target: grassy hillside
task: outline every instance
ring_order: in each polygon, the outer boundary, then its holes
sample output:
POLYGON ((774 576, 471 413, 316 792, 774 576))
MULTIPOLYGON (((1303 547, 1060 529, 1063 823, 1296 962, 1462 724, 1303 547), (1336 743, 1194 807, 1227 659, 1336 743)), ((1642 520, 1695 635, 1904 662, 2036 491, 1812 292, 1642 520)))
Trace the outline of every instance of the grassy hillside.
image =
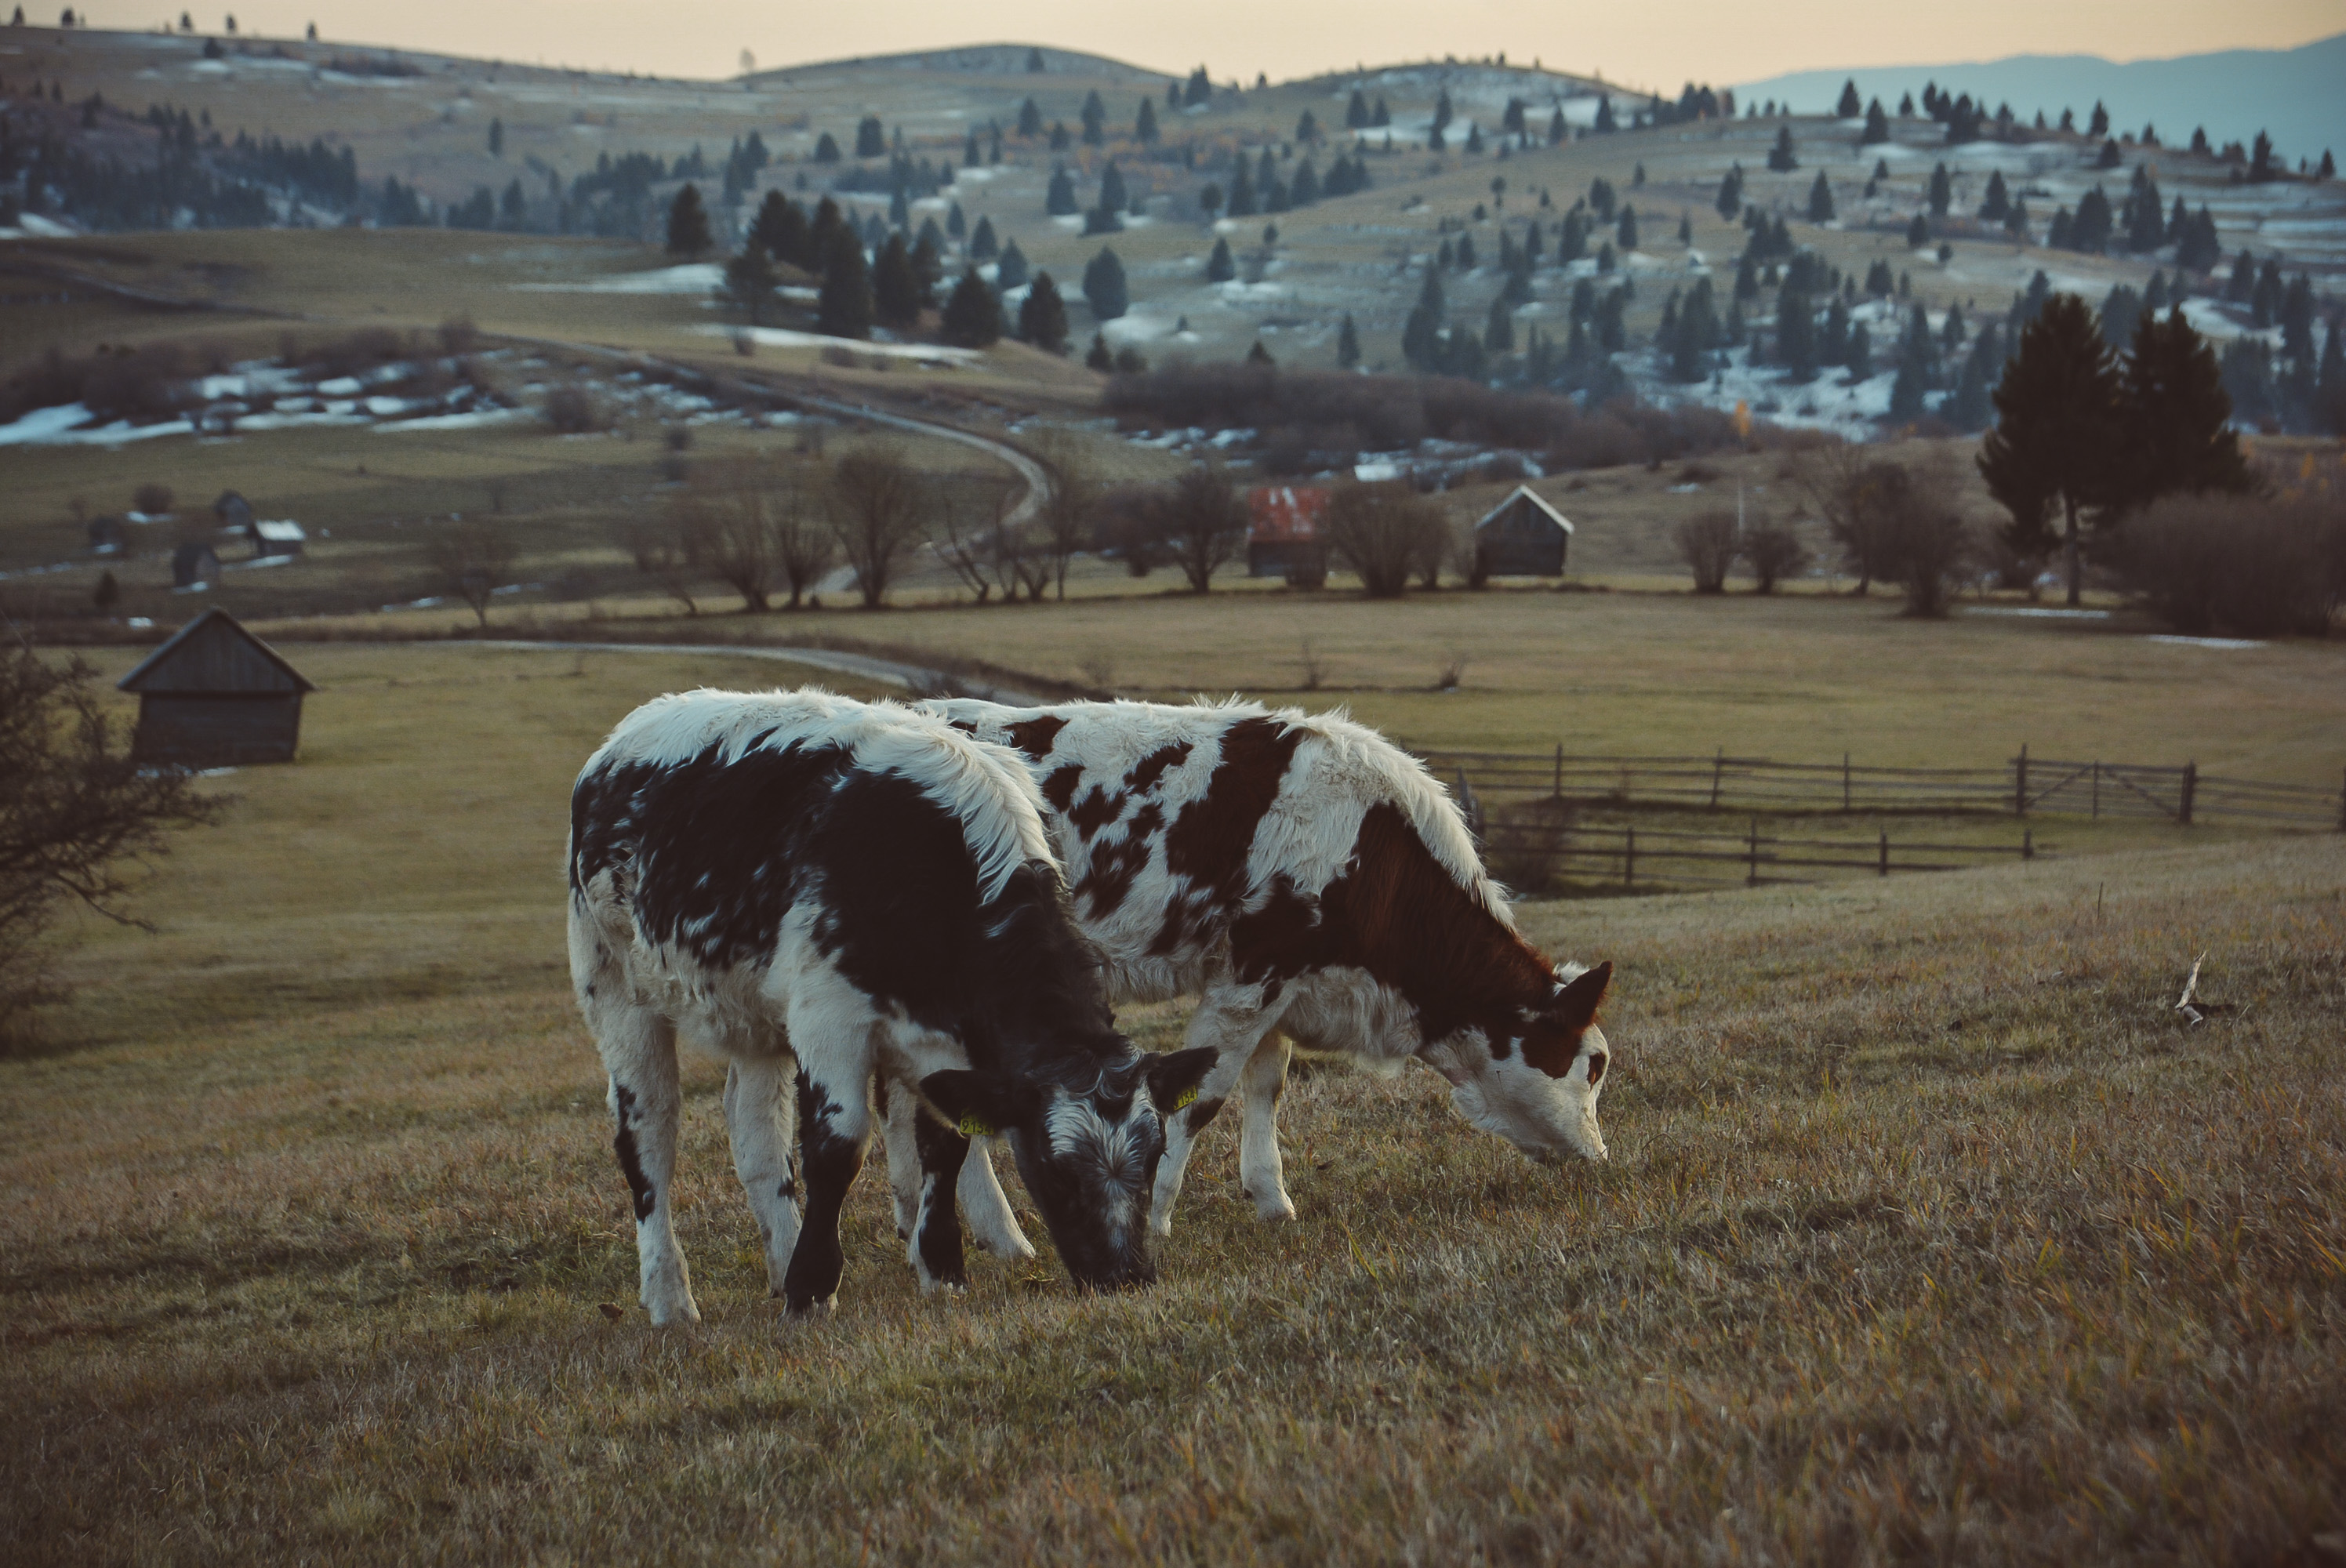
MULTIPOLYGON (((2285 1558, 2342 1527, 2346 1189, 2336 1021, 2346 1003, 2346 855, 2333 839, 2168 850, 1834 889, 1532 907, 1526 929, 1555 952, 1617 962, 1605 1166, 1545 1171, 1455 1121, 1431 1075, 1306 1072, 1282 1108, 1297 1224, 1266 1229, 1237 1190, 1232 1133, 1208 1135, 1155 1290, 1077 1298, 1054 1263, 979 1267, 967 1300, 920 1300, 871 1172, 852 1198, 841 1314, 821 1326, 777 1318, 719 1133, 717 1069, 690 1067, 680 1208, 709 1321, 693 1334, 653 1334, 632 1308, 633 1249, 594 1063, 560 972, 558 859, 566 782, 599 732, 645 694, 686 681, 770 679, 772 669, 635 657, 320 648, 302 762, 237 774, 227 823, 187 840, 142 903, 164 935, 96 931, 70 964, 83 989, 51 1054, 0 1062, 0 1171, 21 1198, 0 1215, 6 1468, 0 1522, 17 1562, 607 1558, 682 1539, 711 1560, 1035 1560, 1632 1557, 2285 1558), (2237 1010, 2188 1031, 2166 1005, 2202 950, 2205 994, 2237 1010)), ((1129 1010, 1137 1039, 1173 1039, 1179 1008, 1129 1010)))

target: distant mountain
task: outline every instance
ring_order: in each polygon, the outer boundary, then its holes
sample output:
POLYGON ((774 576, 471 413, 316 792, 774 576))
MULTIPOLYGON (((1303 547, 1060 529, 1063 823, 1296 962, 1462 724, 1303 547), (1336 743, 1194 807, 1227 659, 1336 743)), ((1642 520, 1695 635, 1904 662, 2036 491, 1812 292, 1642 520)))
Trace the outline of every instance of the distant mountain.
POLYGON ((2120 64, 2092 56, 2020 56, 1987 62, 1815 70, 1790 74, 1738 86, 1739 101, 1788 101, 1797 112, 1831 113, 1845 81, 1854 78, 1862 98, 1879 97, 1892 109, 1902 93, 1920 95, 1926 81, 1995 106, 2008 101, 2016 116, 2030 120, 2040 107, 2054 124, 2064 107, 2075 109, 2081 131, 2096 99, 2108 107, 2114 128, 2138 134, 2148 122, 2167 145, 2186 145, 2194 127, 2204 126, 2213 143, 2250 142, 2259 129, 2267 131, 2292 168, 2300 156, 2317 162, 2325 148, 2346 158, 2346 33, 2286 51, 2238 50, 2120 64))
POLYGON ((1186 77, 1187 72, 1166 73, 1086 53, 1024 44, 987 44, 805 63, 758 72, 747 79, 760 85, 780 85, 811 75, 831 76, 852 70, 934 71, 997 76, 1068 76, 1120 82, 1163 82, 1186 77), (1043 67, 1039 73, 1032 68, 1037 56, 1043 67))

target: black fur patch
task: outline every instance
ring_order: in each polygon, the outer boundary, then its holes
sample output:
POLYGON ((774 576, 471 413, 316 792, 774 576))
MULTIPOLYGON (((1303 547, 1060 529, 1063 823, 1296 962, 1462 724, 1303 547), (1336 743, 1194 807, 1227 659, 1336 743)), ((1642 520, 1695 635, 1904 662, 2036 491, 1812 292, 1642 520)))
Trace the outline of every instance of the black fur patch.
POLYGON ((803 1185, 807 1197, 801 1229, 785 1278, 783 1292, 788 1308, 794 1312, 804 1312, 835 1296, 844 1263, 837 1226, 842 1207, 865 1156, 863 1141, 837 1135, 831 1124, 843 1111, 802 1072, 798 1080, 803 1185))
POLYGON ((649 1220, 657 1205, 657 1193, 642 1168, 632 1125, 635 1097, 630 1090, 615 1083, 613 1091, 617 1127, 614 1141, 615 1150, 632 1195, 635 1216, 639 1223, 649 1220))
POLYGON ((1215 1118, 1226 1104, 1225 1097, 1202 1098, 1193 1103, 1185 1112, 1188 1131, 1193 1138, 1201 1133, 1215 1118))
POLYGON ((918 1246, 922 1261, 931 1278, 952 1286, 966 1285, 963 1236, 955 1207, 954 1190, 970 1145, 968 1140, 925 1114, 916 1118, 916 1145, 924 1183, 933 1183, 933 1196, 921 1227, 918 1246))

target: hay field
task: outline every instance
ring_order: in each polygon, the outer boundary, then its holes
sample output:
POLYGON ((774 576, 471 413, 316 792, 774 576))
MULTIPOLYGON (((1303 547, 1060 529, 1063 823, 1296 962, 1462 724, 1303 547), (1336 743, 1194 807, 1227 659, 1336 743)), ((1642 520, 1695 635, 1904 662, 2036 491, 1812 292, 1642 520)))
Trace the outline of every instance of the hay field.
MULTIPOLYGON (((19 1197, 0 1218, 5 1533, 13 1561, 582 1561, 661 1553, 719 1561, 1487 1560, 2282 1558, 2341 1528, 2346 1107, 2335 1044, 2346 996, 2346 850, 2333 839, 2159 851, 1843 888, 1531 907, 1527 928, 1554 952, 1617 962, 1607 1166, 1545 1172, 1454 1120, 1430 1075, 1303 1074, 1282 1115, 1298 1224, 1264 1228, 1237 1190, 1233 1130, 1208 1136, 1156 1290, 1077 1298, 1053 1264, 978 1267, 966 1301, 918 1299, 872 1171, 853 1195, 841 1315, 817 1327, 777 1316, 723 1148, 712 1066, 689 1072, 683 1227, 709 1320, 693 1334, 654 1334, 632 1308, 632 1241, 593 1060, 560 972, 558 858, 566 781, 601 728, 652 689, 772 671, 648 657, 326 647, 294 650, 321 684, 298 766, 240 772, 227 825, 187 839, 142 901, 164 935, 96 932, 69 966, 84 989, 49 1054, 0 1062, 0 1171, 19 1197), (2164 1005, 2202 949, 2208 995, 2240 1010, 2188 1033, 2164 1005)), ((1137 1037, 1170 1040, 1178 1007, 1128 1013, 1137 1037)))

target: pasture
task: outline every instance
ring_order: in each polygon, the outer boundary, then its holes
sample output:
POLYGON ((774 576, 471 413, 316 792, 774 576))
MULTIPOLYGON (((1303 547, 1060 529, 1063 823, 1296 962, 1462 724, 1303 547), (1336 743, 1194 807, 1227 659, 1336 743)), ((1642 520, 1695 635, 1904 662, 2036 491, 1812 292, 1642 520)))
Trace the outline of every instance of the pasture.
MULTIPOLYGON (((45 1054, 0 1061, 0 1171, 20 1197, 0 1220, 5 1533, 14 1560, 2309 1560, 2337 1537, 2346 1457, 2346 1099, 2336 1047, 2346 999, 2346 841, 2164 837, 2156 850, 1832 888, 1526 906, 1525 929, 1554 953, 1617 962, 1605 1166, 1545 1170, 1456 1122, 1431 1074, 1304 1071, 1282 1109, 1295 1225, 1264 1228, 1238 1188, 1232 1120, 1206 1135, 1155 1290, 1078 1298, 1053 1262, 977 1265, 966 1300, 919 1299, 872 1170, 851 1199, 840 1316, 811 1326, 778 1315, 724 1147, 713 1065, 688 1066, 681 1228, 709 1320, 694 1333, 653 1333, 634 1307, 634 1248, 596 1064, 562 970, 560 860, 567 780, 602 731, 646 695, 689 684, 769 684, 785 666, 664 656, 320 645, 286 650, 318 683, 299 765, 236 773, 226 824, 185 838, 140 902, 161 935, 94 928, 66 962, 81 991, 45 1054), (2188 1031, 2168 1008, 2202 950, 2205 994, 2235 1009, 2188 1031)), ((2276 648, 2221 667, 2233 706, 2313 727, 2322 649, 2276 648)), ((2128 691, 2079 638, 2032 664, 2017 631, 1958 624, 1943 630, 2058 688, 2128 691)), ((1145 1044, 1175 1037, 1179 1007, 1127 1013, 1145 1044)), ((1595 615, 1625 599, 1541 597, 1539 611, 1595 615)), ((1880 645, 1832 646, 1880 671, 1880 645)))

